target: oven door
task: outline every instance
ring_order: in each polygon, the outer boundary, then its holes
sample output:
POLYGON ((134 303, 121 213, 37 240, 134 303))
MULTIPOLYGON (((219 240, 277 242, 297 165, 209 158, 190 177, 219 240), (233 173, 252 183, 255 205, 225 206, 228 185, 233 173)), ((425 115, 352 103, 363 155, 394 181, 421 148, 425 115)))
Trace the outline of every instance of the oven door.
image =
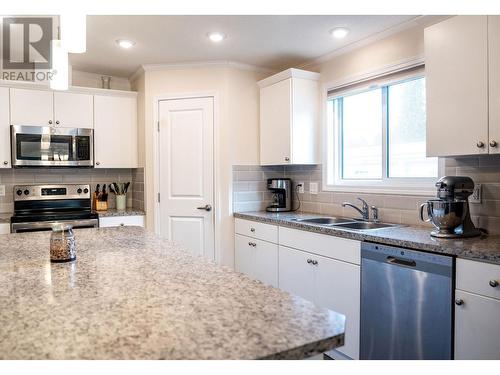
POLYGON ((16 167, 93 167, 93 129, 41 127, 11 125, 12 166, 16 167))
POLYGON ((29 222, 19 223, 11 223, 11 233, 37 232, 38 231, 51 231, 54 224, 67 224, 72 225, 73 229, 94 228, 99 228, 99 223, 98 219, 88 219, 86 220, 70 220, 48 221, 29 222))

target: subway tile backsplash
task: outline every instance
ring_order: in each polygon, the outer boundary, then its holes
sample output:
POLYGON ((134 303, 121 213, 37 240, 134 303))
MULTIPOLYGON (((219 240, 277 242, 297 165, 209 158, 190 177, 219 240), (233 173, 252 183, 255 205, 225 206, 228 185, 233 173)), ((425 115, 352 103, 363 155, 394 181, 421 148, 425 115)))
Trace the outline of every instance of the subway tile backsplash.
MULTIPOLYGON (((104 185, 113 182, 126 182, 130 181, 131 185, 127 194, 127 206, 137 209, 144 209, 144 173, 142 168, 137 169, 30 169, 0 169, 0 185, 5 185, 6 195, 0 198, 0 213, 9 213, 13 212, 13 189, 14 185, 31 184, 56 184, 60 183, 69 184, 90 184, 93 192, 97 184, 104 185)), ((110 208, 115 208, 115 199, 114 194, 109 194, 108 203, 110 208)))
MULTIPOLYGON (((369 204, 379 207, 380 220, 389 222, 430 227, 430 224, 421 222, 418 217, 418 209, 421 204, 431 197, 388 194, 375 194, 322 191, 322 168, 320 164, 315 166, 276 166, 272 167, 250 166, 233 166, 233 208, 235 212, 263 210, 271 202, 271 196, 266 187, 266 179, 272 177, 287 177, 293 179, 294 186, 299 182, 304 182, 304 194, 299 194, 300 202, 300 212, 307 212, 350 217, 359 217, 358 213, 351 208, 341 206, 342 202, 347 201, 358 204, 356 197, 364 198, 369 204), (318 194, 311 194, 309 187, 310 182, 317 182, 319 190, 318 194)), ((471 216, 476 225, 487 230, 493 234, 500 234, 500 155, 484 155, 486 156, 446 158, 444 175, 459 175, 470 176, 475 182, 482 184, 482 204, 471 203, 471 216)), ((298 206, 298 201, 295 195, 294 200, 294 207, 298 206)))

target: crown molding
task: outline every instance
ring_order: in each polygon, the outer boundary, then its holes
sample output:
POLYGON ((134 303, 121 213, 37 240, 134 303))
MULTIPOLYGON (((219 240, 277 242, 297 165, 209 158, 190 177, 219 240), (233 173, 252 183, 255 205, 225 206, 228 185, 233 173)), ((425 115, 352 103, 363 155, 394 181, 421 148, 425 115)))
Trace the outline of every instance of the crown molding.
POLYGON ((137 79, 143 74, 145 73, 145 70, 142 65, 138 67, 134 73, 128 77, 129 82, 131 83, 135 81, 137 79))
POLYGON ((423 28, 442 21, 451 16, 416 16, 416 17, 393 26, 358 41, 352 43, 326 54, 305 62, 296 67, 302 69, 326 62, 335 58, 366 46, 393 35, 415 27, 419 27, 423 28))
POLYGON ((276 72, 276 70, 264 67, 228 60, 210 60, 206 61, 202 61, 182 62, 176 63, 154 64, 144 64, 129 78, 131 79, 135 78, 143 72, 159 70, 171 70, 195 68, 212 68, 229 67, 238 69, 272 74, 276 72))

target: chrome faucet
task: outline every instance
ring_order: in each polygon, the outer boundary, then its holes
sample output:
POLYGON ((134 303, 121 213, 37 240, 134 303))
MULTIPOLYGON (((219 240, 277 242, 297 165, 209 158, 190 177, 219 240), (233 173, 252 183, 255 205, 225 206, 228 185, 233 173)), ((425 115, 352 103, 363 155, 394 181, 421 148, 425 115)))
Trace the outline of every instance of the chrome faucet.
POLYGON ((347 202, 342 203, 342 207, 344 207, 348 206, 354 209, 360 213, 362 217, 363 220, 369 221, 369 206, 367 202, 361 198, 356 198, 362 202, 362 207, 361 209, 359 208, 355 205, 351 203, 347 202))

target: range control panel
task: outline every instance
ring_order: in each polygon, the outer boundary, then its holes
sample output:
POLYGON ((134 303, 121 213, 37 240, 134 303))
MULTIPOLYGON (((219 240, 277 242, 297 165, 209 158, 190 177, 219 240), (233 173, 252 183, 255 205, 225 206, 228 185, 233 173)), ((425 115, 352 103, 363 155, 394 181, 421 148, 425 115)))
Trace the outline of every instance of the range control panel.
POLYGON ((17 185, 13 187, 14 201, 39 200, 70 199, 90 199, 91 194, 90 189, 90 185, 82 185, 17 185))

